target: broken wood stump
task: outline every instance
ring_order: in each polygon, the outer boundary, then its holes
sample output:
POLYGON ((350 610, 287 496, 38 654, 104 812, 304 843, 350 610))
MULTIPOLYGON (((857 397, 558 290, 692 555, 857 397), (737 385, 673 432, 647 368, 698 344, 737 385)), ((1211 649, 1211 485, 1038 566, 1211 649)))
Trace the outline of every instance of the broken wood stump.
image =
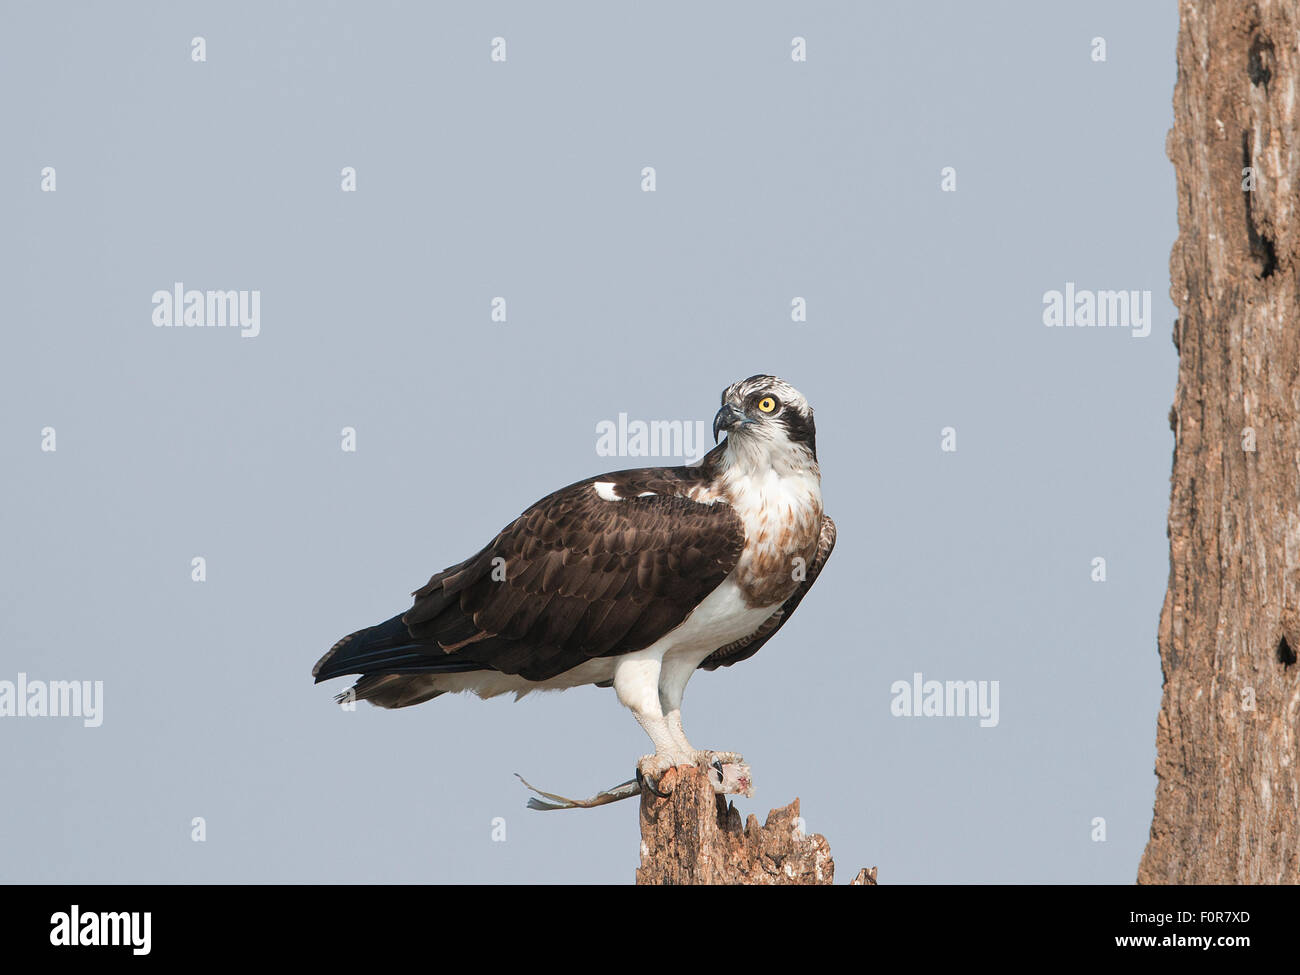
MULTIPOLYGON (((641 855, 636 877, 637 885, 702 884, 831 885, 835 873, 828 840, 818 834, 808 835, 803 832, 799 799, 782 808, 771 811, 762 827, 752 813, 742 828, 740 812, 724 796, 717 794, 706 770, 682 766, 669 770, 658 783, 659 790, 671 795, 663 799, 647 791, 642 794, 640 807, 641 855)), ((875 885, 874 868, 861 871, 853 884, 875 885)))

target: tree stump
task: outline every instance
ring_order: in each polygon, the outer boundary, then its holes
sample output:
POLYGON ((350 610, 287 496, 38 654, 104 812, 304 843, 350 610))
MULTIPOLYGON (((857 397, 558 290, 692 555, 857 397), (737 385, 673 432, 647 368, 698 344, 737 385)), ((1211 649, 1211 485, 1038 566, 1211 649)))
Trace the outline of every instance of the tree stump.
MULTIPOLYGON (((771 811, 762 827, 752 813, 742 829, 740 813, 724 796, 716 794, 706 771, 680 766, 667 772, 659 783, 660 791, 672 793, 666 800, 645 791, 640 804, 641 863, 636 875, 637 885, 696 884, 825 885, 833 882, 834 866, 828 842, 823 836, 803 833, 799 799, 782 808, 771 811)), ((862 871, 854 884, 875 884, 875 869, 862 871)))

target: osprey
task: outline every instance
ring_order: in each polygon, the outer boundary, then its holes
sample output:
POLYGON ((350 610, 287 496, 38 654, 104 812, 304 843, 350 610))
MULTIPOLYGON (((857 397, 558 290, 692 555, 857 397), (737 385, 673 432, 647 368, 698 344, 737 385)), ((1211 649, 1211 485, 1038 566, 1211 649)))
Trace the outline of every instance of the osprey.
POLYGON ((774 376, 756 375, 725 389, 713 425, 715 443, 724 430, 728 437, 694 465, 629 470, 599 475, 562 488, 527 509, 475 555, 432 576, 405 613, 342 638, 314 666, 316 683, 342 675, 360 675, 350 694, 386 709, 416 705, 448 692, 471 691, 483 698, 587 685, 611 686, 651 739, 655 752, 638 761, 638 778, 652 789, 665 770, 679 764, 713 766, 721 777, 724 765, 743 761, 736 753, 696 750, 683 731, 681 708, 686 685, 696 670, 728 666, 752 656, 781 628, 814 582, 835 544, 836 526, 823 510, 813 411, 799 391, 774 376))

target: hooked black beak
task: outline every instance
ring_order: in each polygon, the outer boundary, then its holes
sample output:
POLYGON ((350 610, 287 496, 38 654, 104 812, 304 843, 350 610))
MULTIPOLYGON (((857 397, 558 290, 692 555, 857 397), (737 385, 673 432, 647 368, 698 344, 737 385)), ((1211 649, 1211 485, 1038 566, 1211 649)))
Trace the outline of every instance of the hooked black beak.
POLYGON ((731 403, 724 403, 715 416, 713 424, 713 433, 716 445, 719 439, 720 432, 724 430, 729 431, 733 429, 746 419, 744 413, 731 403))

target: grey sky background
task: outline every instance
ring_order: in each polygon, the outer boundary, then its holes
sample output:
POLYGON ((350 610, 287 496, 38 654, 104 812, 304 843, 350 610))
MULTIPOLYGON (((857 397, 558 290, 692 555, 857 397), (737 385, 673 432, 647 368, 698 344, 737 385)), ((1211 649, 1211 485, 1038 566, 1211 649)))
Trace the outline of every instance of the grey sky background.
POLYGON ((791 623, 751 661, 692 680, 685 724, 697 745, 742 751, 755 770, 757 815, 800 796, 809 830, 828 836, 842 882, 876 864, 883 882, 1132 882, 1150 824, 1160 671, 1154 637, 1168 571, 1165 525, 1172 442, 1167 420, 1176 374, 1167 279, 1177 196, 1166 155, 1177 19, 1174 3, 646 4, 6 4, 0 7, 0 274, 6 299, 0 366, 0 679, 103 680, 105 720, 0 717, 3 882, 631 882, 639 854, 635 803, 564 813, 530 813, 516 771, 542 787, 580 796, 625 780, 650 743, 610 690, 588 688, 512 701, 449 696, 406 711, 340 710, 308 673, 340 635, 398 613, 433 572, 470 555, 535 499, 594 472, 681 460, 597 457, 595 424, 618 418, 710 420, 723 386, 759 371, 791 380, 815 405, 827 508, 840 527, 835 556, 791 623), (261 332, 153 327, 151 295, 179 280, 189 288, 261 290, 261 332), (1082 288, 1150 290, 1152 330, 1044 328, 1043 294, 1070 281, 1082 288), (1000 722, 890 716, 892 682, 924 677, 1000 681, 1000 722), (356 167, 358 192, 340 192, 341 167, 356 167), (808 299, 808 322, 790 322, 792 297, 808 299), (808 62, 791 62, 792 37, 807 37, 808 62), (942 427, 957 428, 958 451, 940 452, 942 427), (508 323, 488 319, 496 295, 508 300, 508 323), (940 192, 942 167, 957 168, 957 192, 940 192), (641 167, 657 168, 657 192, 641 192, 641 167), (207 558, 207 582, 190 581, 192 557, 207 558), (508 61, 489 60, 492 37, 506 38, 508 61), (1089 580, 1094 556, 1107 558, 1108 581, 1089 580), (357 428, 357 452, 340 450, 342 427, 357 428), (39 449, 44 426, 57 428, 57 452, 39 449), (193 36, 206 38, 207 62, 190 61, 193 36), (57 168, 57 192, 40 191, 45 166, 57 168), (206 818, 207 841, 190 841, 194 816, 206 818), (1093 37, 1106 38, 1107 61, 1090 60, 1093 37))

